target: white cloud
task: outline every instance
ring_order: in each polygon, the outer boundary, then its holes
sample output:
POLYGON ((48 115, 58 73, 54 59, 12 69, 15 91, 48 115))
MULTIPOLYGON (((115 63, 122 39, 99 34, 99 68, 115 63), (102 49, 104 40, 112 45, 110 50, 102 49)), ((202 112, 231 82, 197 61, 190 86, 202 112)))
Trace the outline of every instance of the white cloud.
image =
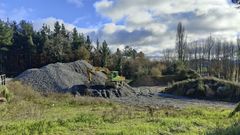
POLYGON ((103 31, 107 34, 112 34, 117 31, 122 30, 126 29, 125 28, 125 26, 116 25, 115 23, 107 23, 109 24, 105 24, 103 28, 103 31))
POLYGON ((108 0, 99 0, 94 5, 97 13, 112 20, 112 22, 107 24, 99 30, 98 35, 102 39, 106 39, 114 46, 125 44, 128 45, 132 45, 148 54, 159 51, 164 48, 175 46, 175 35, 176 27, 179 21, 183 22, 187 30, 189 39, 191 40, 208 37, 211 32, 213 36, 219 36, 224 37, 228 40, 235 40, 237 34, 240 29, 240 14, 238 10, 229 4, 228 0, 179 0, 116 0, 112 1, 108 0), (117 25, 119 21, 124 22, 120 25, 117 25))
POLYGON ((29 16, 33 11, 34 10, 30 8, 20 7, 21 8, 17 8, 13 10, 9 16, 12 20, 16 20, 17 21, 26 19, 27 20, 29 16))
POLYGON ((81 22, 81 21, 85 19, 85 17, 78 17, 80 18, 76 18, 72 23, 76 25, 77 24, 81 22))
POLYGON ((26 19, 28 19, 28 18, 33 11, 34 13, 34 10, 30 8, 21 7, 17 8, 15 8, 9 11, 6 9, 6 5, 4 3, 0 3, 0 19, 7 20, 8 18, 12 20, 18 21, 26 19))
POLYGON ((43 24, 45 24, 49 26, 52 31, 54 29, 54 25, 57 20, 60 24, 64 24, 66 29, 66 30, 71 31, 76 27, 79 33, 82 33, 87 34, 93 32, 94 32, 97 30, 93 28, 84 28, 78 27, 73 24, 65 22, 61 19, 58 19, 53 17, 50 17, 46 18, 33 21, 33 23, 34 29, 39 30, 42 28, 43 24))
POLYGON ((67 2, 75 5, 78 7, 82 7, 83 3, 82 4, 82 0, 67 0, 67 2))
POLYGON ((139 24, 144 24, 152 22, 153 20, 152 16, 149 12, 145 11, 140 11, 138 12, 134 13, 136 14, 129 14, 127 17, 127 22, 134 25, 139 24))
POLYGON ((113 2, 114 1, 105 0, 101 0, 103 1, 99 1, 94 4, 94 8, 95 7, 97 11, 101 11, 106 9, 112 6, 113 2))

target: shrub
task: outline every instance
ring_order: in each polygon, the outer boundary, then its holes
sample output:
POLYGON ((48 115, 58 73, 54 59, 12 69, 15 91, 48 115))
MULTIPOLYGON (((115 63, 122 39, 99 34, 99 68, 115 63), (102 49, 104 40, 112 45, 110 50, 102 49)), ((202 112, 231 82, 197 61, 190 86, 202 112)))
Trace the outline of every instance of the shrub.
POLYGON ((16 102, 24 100, 29 101, 41 99, 41 94, 36 91, 35 92, 31 86, 24 85, 20 82, 16 81, 13 82, 9 82, 7 85, 7 86, 10 92, 11 91, 13 93, 14 97, 14 102, 16 102))
POLYGON ((152 71, 150 71, 152 76, 160 76, 162 74, 161 71, 158 67, 154 67, 150 70, 152 71))
POLYGON ((228 81, 215 78, 199 78, 195 79, 190 79, 182 81, 177 82, 167 88, 166 88, 165 92, 168 93, 183 96, 188 96, 194 98, 199 98, 215 100, 219 100, 229 102, 238 102, 240 101, 240 97, 239 93, 240 89, 240 85, 239 84, 228 81))
POLYGON ((163 70, 163 75, 172 75, 176 74, 185 69, 186 69, 186 68, 183 62, 178 62, 180 61, 168 64, 165 70, 163 70))
POLYGON ((191 70, 187 70, 186 69, 179 71, 179 73, 177 75, 179 80, 194 79, 200 78, 201 77, 196 71, 189 69, 191 70))
POLYGON ((7 102, 8 100, 9 102, 12 97, 12 94, 11 94, 6 86, 2 86, 1 84, 0 89, 0 98, 2 95, 5 99, 6 97, 7 102))

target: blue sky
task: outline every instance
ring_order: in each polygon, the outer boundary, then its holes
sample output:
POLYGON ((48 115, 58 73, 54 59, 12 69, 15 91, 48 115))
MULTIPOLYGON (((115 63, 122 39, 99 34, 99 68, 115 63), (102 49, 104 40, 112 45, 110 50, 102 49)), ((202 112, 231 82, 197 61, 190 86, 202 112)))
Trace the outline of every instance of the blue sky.
POLYGON ((77 0, 25 0, 0 0, 4 5, 3 4, 3 9, 10 12, 6 13, 7 17, 11 19, 18 20, 22 19, 33 20, 37 20, 43 18, 52 17, 62 19, 67 22, 75 24, 76 26, 83 27, 92 27, 106 23, 108 22, 108 19, 103 19, 100 15, 96 14, 94 6, 93 6, 96 1, 94 0, 81 0, 83 1, 77 0), (15 12, 13 14, 13 10, 17 12, 22 15, 20 15, 17 17, 10 18, 15 12), (79 1, 79 5, 77 1, 79 1), (21 14, 21 12, 25 12, 23 13, 21 14))
POLYGON ((216 37, 226 40, 230 40, 235 41, 237 35, 240 30, 240 13, 233 5, 229 4, 229 0, 164 0, 0 0, 0 19, 5 19, 7 18, 18 21, 24 19, 32 22, 35 29, 37 30, 41 28, 42 24, 47 24, 52 28, 55 21, 58 21, 65 24, 67 29, 71 31, 75 26, 79 32, 90 35, 94 42, 97 38, 101 41, 105 40, 110 44, 111 49, 122 48, 127 45, 131 46, 139 51, 142 51, 148 55, 159 55, 159 52, 163 49, 175 46, 176 25, 181 21, 185 26, 188 33, 189 40, 195 40, 201 38, 205 38, 211 34, 216 37))

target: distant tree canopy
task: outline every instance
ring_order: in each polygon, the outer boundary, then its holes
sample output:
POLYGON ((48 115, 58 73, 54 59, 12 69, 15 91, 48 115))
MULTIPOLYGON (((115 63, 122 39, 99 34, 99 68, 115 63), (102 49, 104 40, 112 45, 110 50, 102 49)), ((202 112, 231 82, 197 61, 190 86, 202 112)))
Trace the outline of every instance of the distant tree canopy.
POLYGON ((12 44, 12 40, 13 32, 11 27, 7 24, 0 20, 0 45, 11 45, 12 44))
POLYGON ((126 46, 123 50, 118 49, 114 52, 110 50, 109 45, 106 41, 100 42, 97 38, 95 47, 93 41, 90 37, 78 32, 77 27, 70 31, 66 29, 65 25, 58 22, 54 23, 54 28, 51 30, 49 26, 45 25, 38 31, 34 31, 32 24, 24 20, 19 22, 1 21, 0 19, 0 74, 4 73, 10 75, 17 75, 27 69, 41 67, 47 64, 58 62, 70 62, 78 60, 85 60, 97 67, 106 67, 112 70, 120 71, 120 73, 128 78, 133 79, 146 75, 151 75, 158 76, 162 74, 164 70, 171 72, 179 71, 183 69, 192 69, 205 76, 214 76, 229 80, 240 81, 240 39, 237 39, 237 43, 229 41, 225 41, 211 35, 205 39, 200 39, 191 42, 187 42, 186 30, 182 23, 178 24, 176 32, 176 45, 175 49, 167 49, 162 51, 162 55, 163 59, 160 61, 149 61, 143 52, 139 52, 130 46, 126 46))
POLYGON ((47 25, 43 25, 39 31, 34 31, 32 24, 24 20, 20 21, 19 23, 15 22, 5 22, 1 20, 0 21, 0 73, 17 74, 27 69, 35 67, 40 67, 49 63, 60 62, 68 62, 77 60, 82 59, 89 60, 91 52, 92 46, 91 40, 89 36, 85 37, 83 34, 79 34, 76 28, 71 31, 66 30, 65 25, 58 22, 54 23, 54 28, 52 31, 47 25))
POLYGON ((167 64, 167 73, 174 73, 181 70, 175 70, 180 67, 180 69, 192 69, 197 72, 203 76, 212 76, 224 79, 233 81, 240 82, 240 38, 235 39, 237 42, 223 40, 225 39, 221 37, 214 37, 211 33, 207 38, 203 39, 198 39, 194 41, 188 42, 185 35, 185 29, 181 22, 179 23, 176 31, 177 34, 176 39, 176 45, 175 49, 167 49, 162 51, 163 57, 162 61, 167 64), (181 62, 184 60, 184 63, 181 62))
POLYGON ((64 24, 60 24, 59 22, 55 22, 53 30, 47 25, 45 23, 39 31, 35 31, 32 24, 24 20, 23 20, 18 23, 14 21, 13 22, 7 21, 7 22, 0 20, 0 74, 5 74, 14 76, 19 74, 27 69, 34 68, 38 68, 50 63, 61 62, 70 62, 78 60, 86 60, 95 66, 107 67, 111 70, 116 70, 125 75, 129 78, 133 78, 144 74, 148 74, 150 69, 143 63, 148 61, 145 56, 142 52, 138 52, 134 49, 128 46, 122 51, 118 49, 115 53, 111 53, 108 42, 104 40, 101 44, 97 38, 96 44, 96 48, 93 44, 93 42, 90 37, 78 32, 77 28, 75 28, 71 31, 67 30, 64 24), (134 64, 134 66, 129 66, 130 63, 134 64))

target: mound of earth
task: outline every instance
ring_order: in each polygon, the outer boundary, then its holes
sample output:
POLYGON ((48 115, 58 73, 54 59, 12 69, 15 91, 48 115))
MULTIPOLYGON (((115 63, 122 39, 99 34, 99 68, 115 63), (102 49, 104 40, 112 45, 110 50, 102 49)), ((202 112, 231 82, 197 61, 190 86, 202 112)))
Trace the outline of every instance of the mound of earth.
POLYGON ((216 100, 230 102, 239 102, 240 100, 240 86, 239 84, 228 81, 222 80, 215 78, 200 78, 198 79, 187 80, 179 82, 178 82, 172 85, 172 86, 165 89, 164 93, 171 94, 178 96, 184 96, 192 98, 203 99, 212 100, 216 100))
POLYGON ((93 75, 92 76, 92 80, 93 81, 89 82, 88 75, 88 69, 93 69, 94 67, 92 65, 85 61, 81 60, 82 61, 77 61, 69 63, 60 63, 50 64, 41 68, 37 69, 30 69, 24 72, 15 78, 15 79, 20 81, 24 83, 25 84, 31 85, 34 89, 45 92, 71 92, 75 94, 96 96, 109 97, 116 96, 114 97, 122 96, 126 96, 132 93, 132 89, 128 86, 127 85, 120 89, 109 89, 105 87, 105 83, 107 79, 106 75, 105 74, 101 72, 97 72, 93 75))

